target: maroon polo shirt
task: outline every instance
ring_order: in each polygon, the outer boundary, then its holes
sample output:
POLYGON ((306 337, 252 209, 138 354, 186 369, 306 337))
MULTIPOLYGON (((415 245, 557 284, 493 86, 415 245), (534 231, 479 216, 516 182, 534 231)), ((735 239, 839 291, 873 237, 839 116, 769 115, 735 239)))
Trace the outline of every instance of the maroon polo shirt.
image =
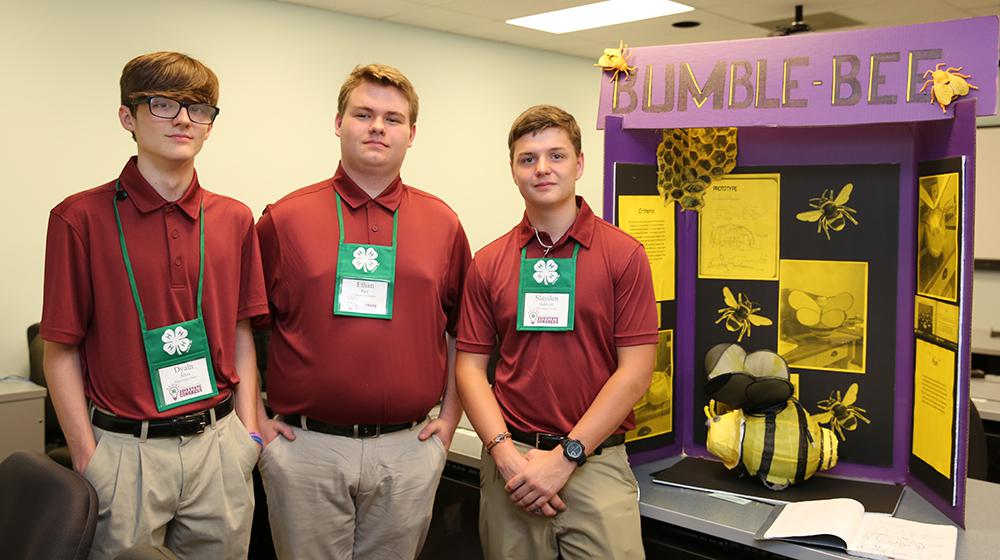
POLYGON ((467 237, 455 213, 441 199, 404 184, 398 177, 374 200, 357 186, 340 166, 334 177, 295 191, 267 208, 257 224, 271 313, 272 330, 266 376, 269 405, 280 414, 300 414, 332 424, 379 423, 400 423, 421 418, 440 400, 447 382, 445 332, 455 335, 462 284, 471 258, 467 237), (393 212, 399 209, 393 315, 390 320, 333 315, 339 235, 335 191, 341 195, 346 243, 392 244, 393 212))
MULTIPOLYGON (((617 348, 658 343, 655 301, 649 262, 641 244, 620 229, 596 217, 581 196, 577 198, 578 214, 573 224, 548 255, 553 258, 571 258, 575 244, 580 244, 576 267, 575 330, 564 332, 516 331, 520 250, 526 246, 528 259, 543 257, 543 250, 526 216, 514 229, 477 252, 466 280, 457 349, 468 353, 491 354, 498 343, 500 355, 493 390, 508 426, 521 431, 566 434, 572 430, 617 368, 617 348)), ((635 425, 631 412, 616 433, 622 433, 635 425)))
POLYGON ((113 206, 115 181, 72 195, 51 211, 48 224, 41 337, 49 341, 79 346, 85 395, 99 407, 131 420, 170 417, 215 406, 240 381, 235 369, 235 328, 237 321, 268 312, 252 213, 244 204, 201 188, 196 174, 184 195, 176 202, 167 202, 141 176, 133 156, 118 177, 128 197, 117 202, 138 290, 149 329, 196 318, 199 269, 199 207, 204 201, 205 221, 205 265, 203 313, 220 396, 162 412, 157 412, 137 314, 123 260, 113 206))

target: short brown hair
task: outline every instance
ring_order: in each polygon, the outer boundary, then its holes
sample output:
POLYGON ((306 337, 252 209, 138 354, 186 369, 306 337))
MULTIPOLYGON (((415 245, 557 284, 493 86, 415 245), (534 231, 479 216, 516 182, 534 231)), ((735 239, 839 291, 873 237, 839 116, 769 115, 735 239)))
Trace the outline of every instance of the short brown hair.
POLYGON ((563 109, 549 105, 536 105, 524 111, 513 123, 508 136, 508 145, 512 162, 515 153, 513 147, 516 140, 529 133, 537 133, 545 129, 553 127, 564 130, 568 134, 575 151, 575 155, 579 156, 582 151, 581 131, 574 117, 563 109))
POLYGON ((416 124, 419 105, 418 96, 412 84, 404 74, 394 67, 388 65, 375 63, 364 65, 359 65, 354 68, 342 85, 338 97, 338 113, 343 115, 346 109, 348 98, 351 92, 365 82, 394 87, 398 89, 408 101, 410 110, 409 120, 411 125, 416 124))
POLYGON ((219 97, 219 82, 215 73, 200 61, 181 53, 160 51, 141 55, 129 61, 123 69, 120 81, 121 104, 134 110, 135 105, 143 98, 160 95, 175 98, 179 100, 216 105, 219 97))

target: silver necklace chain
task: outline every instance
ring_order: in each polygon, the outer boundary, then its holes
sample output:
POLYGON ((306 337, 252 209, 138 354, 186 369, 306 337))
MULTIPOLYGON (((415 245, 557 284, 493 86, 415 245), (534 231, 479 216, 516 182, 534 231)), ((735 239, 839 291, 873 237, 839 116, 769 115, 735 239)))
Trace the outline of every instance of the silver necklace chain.
POLYGON ((538 242, 544 249, 543 258, 545 258, 554 247, 554 243, 550 245, 546 244, 541 240, 538 229, 533 227, 535 234, 536 239, 538 242))

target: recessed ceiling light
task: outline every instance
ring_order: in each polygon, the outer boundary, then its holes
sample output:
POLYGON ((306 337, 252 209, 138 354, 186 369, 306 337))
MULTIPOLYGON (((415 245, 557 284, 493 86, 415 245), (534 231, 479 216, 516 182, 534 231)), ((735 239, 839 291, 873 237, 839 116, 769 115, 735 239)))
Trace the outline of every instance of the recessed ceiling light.
POLYGON ((697 21, 687 20, 684 21, 679 21, 672 24, 673 27, 678 28, 691 28, 696 27, 702 25, 697 21))
POLYGON ((608 0, 590 4, 507 20, 505 23, 551 33, 558 34, 619 24, 688 12, 695 8, 667 0, 608 0))

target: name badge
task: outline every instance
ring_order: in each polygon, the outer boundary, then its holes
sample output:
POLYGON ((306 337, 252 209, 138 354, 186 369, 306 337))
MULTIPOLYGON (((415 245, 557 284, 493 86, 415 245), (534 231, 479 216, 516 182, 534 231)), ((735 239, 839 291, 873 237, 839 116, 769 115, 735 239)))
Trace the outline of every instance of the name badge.
POLYGON ((158 368, 160 390, 164 405, 168 406, 201 397, 211 396, 217 393, 205 357, 165 367, 158 368))
POLYGON ((357 279, 353 278, 341 278, 341 288, 338 299, 338 311, 349 313, 359 313, 375 315, 387 315, 388 291, 389 283, 385 281, 357 279))
POLYGON ((570 295, 563 293, 529 293, 525 293, 523 310, 524 326, 531 327, 567 327, 569 323, 570 295))

